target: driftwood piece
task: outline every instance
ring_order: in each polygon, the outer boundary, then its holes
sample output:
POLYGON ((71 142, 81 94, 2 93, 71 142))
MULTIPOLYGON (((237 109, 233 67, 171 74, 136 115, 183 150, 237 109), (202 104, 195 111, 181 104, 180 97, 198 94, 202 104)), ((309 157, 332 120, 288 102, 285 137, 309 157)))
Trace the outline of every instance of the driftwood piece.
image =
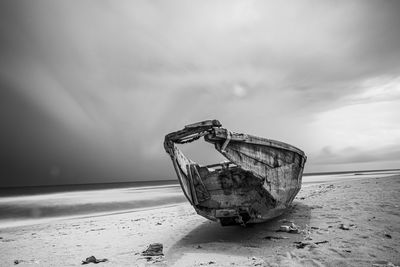
POLYGON ((89 264, 89 263, 93 263, 97 264, 102 262, 106 262, 109 260, 107 259, 98 259, 94 256, 91 256, 82 261, 82 265, 89 264))
POLYGON ((164 255, 163 252, 163 244, 159 243, 152 243, 154 244, 150 244, 146 250, 142 252, 142 255, 145 256, 160 256, 164 255))

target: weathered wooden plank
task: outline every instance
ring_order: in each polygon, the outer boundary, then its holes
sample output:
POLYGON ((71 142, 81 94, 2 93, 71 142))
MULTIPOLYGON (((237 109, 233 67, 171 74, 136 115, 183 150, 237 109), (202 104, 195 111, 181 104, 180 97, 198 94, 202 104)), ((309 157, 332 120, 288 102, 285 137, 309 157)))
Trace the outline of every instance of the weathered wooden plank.
POLYGON ((191 197, 190 189, 190 186, 186 177, 179 166, 178 161, 177 163, 176 159, 174 159, 172 160, 175 171, 178 177, 178 181, 179 181, 183 192, 185 196, 192 205, 193 205, 193 201, 191 197))
POLYGON ((200 127, 205 127, 209 128, 214 127, 219 127, 223 126, 221 124, 218 120, 207 120, 205 121, 199 122, 187 125, 184 127, 185 129, 194 128, 196 129, 200 127))
POLYGON ((222 128, 214 128, 213 132, 206 136, 206 141, 214 143, 215 141, 226 140, 227 136, 231 133, 231 141, 238 141, 246 143, 250 143, 258 145, 273 147, 280 148, 298 153, 302 156, 306 156, 303 151, 293 146, 283 142, 270 139, 263 138, 247 134, 245 134, 230 132, 226 129, 222 128))

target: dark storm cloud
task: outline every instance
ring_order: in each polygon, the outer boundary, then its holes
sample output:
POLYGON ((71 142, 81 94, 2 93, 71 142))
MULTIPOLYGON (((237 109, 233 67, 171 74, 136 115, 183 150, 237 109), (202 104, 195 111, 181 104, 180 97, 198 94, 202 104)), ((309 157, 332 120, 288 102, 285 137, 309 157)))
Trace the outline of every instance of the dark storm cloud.
MULTIPOLYGON (((177 1, 121 1, 56 2, 52 1, 3 1, 0 5, 1 56, 0 67, 2 122, 4 129, 1 134, 0 142, 7 148, 1 152, 8 165, 1 170, 2 184, 66 183, 73 182, 119 181, 172 178, 172 170, 162 147, 163 135, 194 121, 218 117, 226 127, 295 143, 309 151, 321 149, 314 144, 316 131, 308 126, 318 114, 365 100, 365 81, 372 79, 395 79, 400 73, 399 5, 397 1, 367 2, 363 1, 343 2, 299 1, 291 3, 282 3, 266 1, 203 1, 199 2, 177 1)), ((210 159, 205 150, 190 148, 200 159, 210 159)), ((386 126, 394 125, 393 119, 386 126)))

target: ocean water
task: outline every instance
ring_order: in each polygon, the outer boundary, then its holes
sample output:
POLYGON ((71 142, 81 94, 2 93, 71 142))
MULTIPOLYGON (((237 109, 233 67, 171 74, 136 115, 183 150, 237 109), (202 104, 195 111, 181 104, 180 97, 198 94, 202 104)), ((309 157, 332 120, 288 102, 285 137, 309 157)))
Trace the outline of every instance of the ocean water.
MULTIPOLYGON (((54 220, 92 216, 98 216, 116 213, 129 212, 163 206, 169 206, 178 204, 186 201, 177 180, 173 181, 144 182, 84 185, 55 186, 33 187, 0 189, 0 228, 25 225, 45 222, 54 220)), ((331 173, 307 175, 303 175, 303 187, 319 183, 334 182, 344 180, 359 179, 388 176, 400 174, 400 170, 396 171, 385 171, 351 172, 343 173, 331 173)))
POLYGON ((347 180, 358 179, 372 178, 383 177, 391 176, 400 174, 400 170, 378 170, 374 171, 365 171, 343 172, 320 173, 316 174, 303 174, 302 185, 303 187, 308 186, 315 184, 322 183, 335 182, 347 180))
POLYGON ((152 182, 104 184, 61 186, 29 187, 23 188, 0 189, 0 228, 45 222, 56 219, 64 219, 91 216, 98 216, 131 211, 166 205, 171 205, 184 202, 186 200, 181 191, 178 181, 160 181, 156 183, 152 182))

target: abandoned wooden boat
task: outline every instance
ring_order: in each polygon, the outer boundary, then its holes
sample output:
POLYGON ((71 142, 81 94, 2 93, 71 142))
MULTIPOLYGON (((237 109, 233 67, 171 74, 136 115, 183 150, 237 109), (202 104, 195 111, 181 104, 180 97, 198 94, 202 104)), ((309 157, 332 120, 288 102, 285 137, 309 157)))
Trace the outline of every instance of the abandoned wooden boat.
POLYGON ((165 135, 164 148, 170 156, 184 194, 199 215, 214 221, 218 221, 223 225, 257 223, 265 221, 282 214, 291 203, 301 187, 303 171, 306 157, 303 151, 291 145, 281 142, 245 134, 231 132, 223 128, 218 120, 209 120, 185 126, 182 130, 165 135), (198 140, 202 135, 207 142, 214 144, 216 149, 230 161, 224 163, 201 166, 185 156, 176 145, 198 140))

